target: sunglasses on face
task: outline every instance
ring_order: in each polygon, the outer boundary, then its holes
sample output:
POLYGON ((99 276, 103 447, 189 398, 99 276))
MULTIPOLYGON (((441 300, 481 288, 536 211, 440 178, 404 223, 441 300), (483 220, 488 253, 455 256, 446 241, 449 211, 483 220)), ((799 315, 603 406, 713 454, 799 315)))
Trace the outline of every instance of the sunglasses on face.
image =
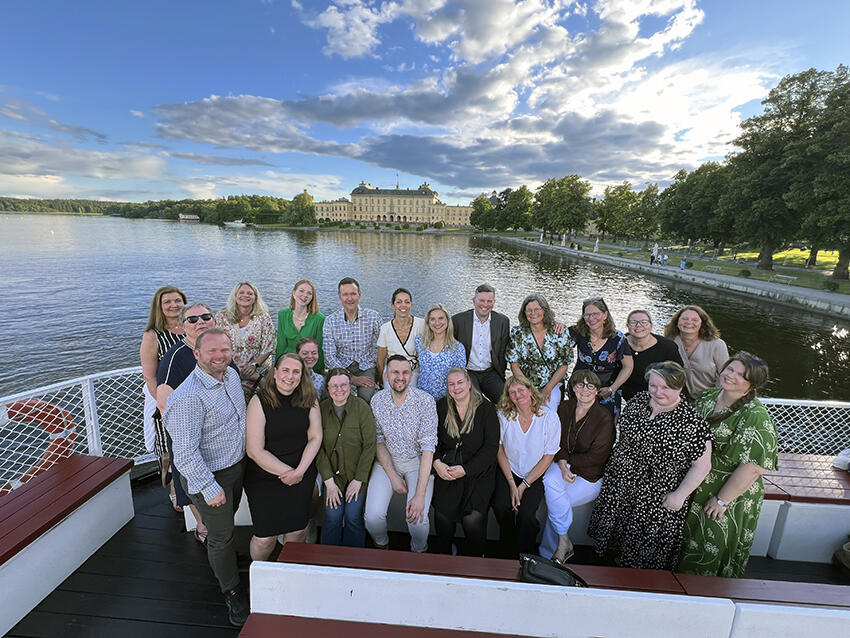
POLYGON ((210 321, 214 316, 210 313, 204 313, 200 315, 189 316, 185 317, 184 321, 193 324, 197 323, 200 320, 206 321, 210 321))

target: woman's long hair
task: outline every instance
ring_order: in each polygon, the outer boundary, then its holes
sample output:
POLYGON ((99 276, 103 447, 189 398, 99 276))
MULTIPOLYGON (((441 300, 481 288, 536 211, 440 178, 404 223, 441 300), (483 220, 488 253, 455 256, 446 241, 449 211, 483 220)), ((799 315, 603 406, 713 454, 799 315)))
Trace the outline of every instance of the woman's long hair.
POLYGON ((606 319, 603 325, 603 336, 607 338, 610 337, 616 333, 616 326, 606 303, 602 297, 591 297, 582 301, 582 313, 575 325, 577 332, 585 337, 590 338, 590 329, 585 320, 583 315, 586 308, 591 305, 595 306, 601 312, 607 313, 606 319))
POLYGON ((451 350, 456 350, 458 343, 453 336, 453 325, 451 316, 445 306, 441 304, 438 304, 429 309, 424 319, 425 326, 420 341, 423 348, 428 349, 435 336, 435 334, 431 328, 429 322, 432 313, 439 310, 443 312, 447 319, 447 323, 445 340, 446 346, 451 350))
POLYGON ((152 299, 149 315, 145 331, 151 330, 162 331, 166 330, 166 320, 162 308, 162 297, 167 294, 172 293, 177 293, 183 298, 184 305, 188 302, 186 295, 177 287, 168 285, 157 289, 152 299))
POLYGON ((698 338, 704 341, 710 341, 720 337, 720 332, 706 311, 700 307, 695 305, 688 305, 681 308, 674 314, 666 325, 664 331, 664 335, 668 338, 673 339, 680 334, 678 322, 682 314, 686 311, 690 310, 696 313, 701 318, 701 323, 698 338))
POLYGON ((277 359, 274 366, 274 370, 267 373, 260 382, 257 393, 262 403, 272 408, 279 408, 282 404, 282 395, 277 387, 274 373, 285 360, 295 360, 301 364, 301 378, 299 384, 295 389, 292 395, 292 406, 308 410, 316 404, 318 399, 317 393, 312 382, 311 374, 304 364, 300 356, 294 353, 286 353, 277 359))
POLYGON ((711 414, 705 419, 710 425, 724 420, 755 399, 759 388, 763 387, 769 378, 769 371, 768 364, 762 359, 745 351, 739 351, 728 359, 721 368, 721 372, 734 361, 740 362, 744 368, 744 377, 750 384, 750 388, 747 393, 735 401, 723 412, 711 414))
POLYGON ((311 302, 307 305, 308 314, 315 314, 320 310, 317 302, 315 285, 308 279, 302 279, 295 283, 292 289, 290 300, 290 310, 295 310, 296 302, 294 297, 294 293, 297 288, 303 284, 308 284, 312 290, 312 297, 311 302))
POLYGON ((230 323, 238 323, 240 319, 240 315, 236 302, 236 296, 239 289, 243 286, 249 286, 252 290, 255 296, 255 300, 249 317, 253 319, 264 314, 268 314, 268 308, 259 291, 252 283, 246 281, 239 283, 234 287, 229 296, 223 311, 230 323))
MULTIPOLYGON (((470 390, 470 400, 469 405, 462 421, 459 420, 455 401, 450 394, 446 395, 448 408, 445 421, 445 425, 447 432, 451 438, 456 439, 472 430, 476 411, 484 400, 483 395, 475 387, 471 385, 470 390)), ((456 373, 462 374, 467 381, 472 383, 468 372, 464 367, 454 366, 447 373, 446 377, 456 373)))
POLYGON ((515 385, 521 385, 527 388, 531 394, 531 408, 533 413, 537 416, 542 416, 542 409, 543 405, 542 398, 538 389, 532 384, 528 378, 523 375, 514 375, 506 381, 502 395, 497 406, 498 410, 504 414, 507 419, 515 419, 518 413, 515 405, 509 395, 510 388, 515 385))

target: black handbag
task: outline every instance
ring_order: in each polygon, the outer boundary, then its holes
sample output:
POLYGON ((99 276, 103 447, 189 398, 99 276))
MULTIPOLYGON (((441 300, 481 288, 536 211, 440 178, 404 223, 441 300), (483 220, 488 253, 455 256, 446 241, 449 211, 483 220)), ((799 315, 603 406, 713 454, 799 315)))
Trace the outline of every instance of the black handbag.
POLYGON ((461 453, 462 442, 458 441, 454 448, 451 448, 447 450, 441 455, 440 460, 448 466, 458 466, 463 464, 462 451, 461 453))
POLYGON ((523 581, 531 583, 575 587, 587 587, 587 583, 574 571, 563 565, 538 555, 526 554, 520 554, 520 563, 523 581))

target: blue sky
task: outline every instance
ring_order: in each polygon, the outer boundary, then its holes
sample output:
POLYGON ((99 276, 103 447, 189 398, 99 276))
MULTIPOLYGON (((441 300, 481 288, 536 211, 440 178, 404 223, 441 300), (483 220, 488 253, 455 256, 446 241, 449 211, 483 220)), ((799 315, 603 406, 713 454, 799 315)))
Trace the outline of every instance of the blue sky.
POLYGON ((590 180, 596 192, 627 179, 639 188, 646 182, 667 182, 677 170, 726 155, 741 119, 761 111, 759 102, 782 76, 810 68, 831 69, 849 61, 846 30, 850 20, 850 3, 844 1, 550 0, 182 0, 161 1, 0 2, 0 195, 27 197, 72 197, 137 201, 259 193, 290 198, 305 188, 319 200, 347 195, 362 179, 378 186, 415 187, 427 179, 446 203, 467 203, 481 192, 526 184, 533 189, 548 178, 577 173, 590 180))

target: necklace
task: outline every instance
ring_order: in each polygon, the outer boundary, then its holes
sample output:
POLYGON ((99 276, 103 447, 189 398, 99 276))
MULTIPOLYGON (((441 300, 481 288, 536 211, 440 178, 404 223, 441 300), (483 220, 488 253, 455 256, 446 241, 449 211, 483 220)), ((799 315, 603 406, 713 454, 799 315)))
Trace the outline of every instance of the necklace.
POLYGON ((584 417, 577 422, 568 426, 567 437, 567 444, 568 458, 571 459, 576 447, 581 430, 588 418, 589 414, 589 409, 584 417), (573 426, 574 425, 578 426, 575 434, 575 438, 571 447, 570 442, 573 426))

